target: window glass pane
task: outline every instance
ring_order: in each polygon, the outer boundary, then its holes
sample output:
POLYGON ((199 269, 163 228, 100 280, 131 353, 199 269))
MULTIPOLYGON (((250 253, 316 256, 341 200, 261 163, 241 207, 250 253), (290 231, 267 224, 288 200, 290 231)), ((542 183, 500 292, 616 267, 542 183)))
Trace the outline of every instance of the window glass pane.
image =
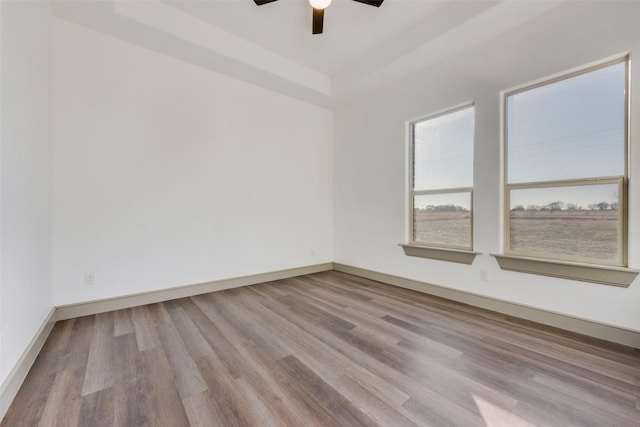
POLYGON ((559 255, 565 258, 574 259, 582 258, 615 262, 621 262, 620 243, 620 217, 618 213, 618 184, 599 184, 595 185, 516 189, 510 191, 510 250, 519 252, 559 255))
POLYGON ((507 99, 508 183, 514 183, 548 181, 603 176, 615 176, 624 175, 625 155, 625 62, 614 65, 511 95, 507 99))
POLYGON ((414 168, 413 186, 416 191, 425 190, 466 187, 471 187, 473 182, 473 148, 474 108, 472 106, 414 124, 413 130, 414 168))
POLYGON ((435 245, 443 245, 467 248, 471 248, 471 192, 430 195, 414 195, 413 230, 413 242, 435 245))

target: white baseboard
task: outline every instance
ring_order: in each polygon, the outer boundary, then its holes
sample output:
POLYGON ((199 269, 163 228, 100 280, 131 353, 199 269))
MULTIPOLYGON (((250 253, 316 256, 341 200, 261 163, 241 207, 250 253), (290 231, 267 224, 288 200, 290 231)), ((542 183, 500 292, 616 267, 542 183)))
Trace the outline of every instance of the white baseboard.
POLYGON ((10 373, 0 387, 0 421, 2 420, 12 402, 19 390, 30 369, 42 348, 54 325, 56 320, 56 308, 54 307, 46 318, 10 373))
POLYGON ((197 284, 117 297, 59 306, 56 311, 56 320, 62 320, 127 308, 154 303, 228 289, 282 279, 329 270, 333 269, 333 263, 329 262, 320 264, 232 278, 197 284))
POLYGON ((378 281, 384 283, 425 293, 501 313, 570 331, 612 342, 640 349, 640 331, 623 328, 618 326, 605 324, 564 314, 472 293, 453 289, 361 268, 338 263, 333 263, 334 270, 378 281))

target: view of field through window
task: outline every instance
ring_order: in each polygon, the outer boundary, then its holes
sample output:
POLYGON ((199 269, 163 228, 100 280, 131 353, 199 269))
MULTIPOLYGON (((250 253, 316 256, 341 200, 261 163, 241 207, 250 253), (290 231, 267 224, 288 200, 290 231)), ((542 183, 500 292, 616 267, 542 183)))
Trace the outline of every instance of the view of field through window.
POLYGON ((411 202, 413 207, 411 229, 412 242, 421 244, 466 249, 472 249, 472 213, 474 106, 468 105, 412 124, 412 183, 411 202))
POLYGON ((624 265, 623 231, 624 189, 626 153, 626 75, 627 63, 624 59, 544 84, 532 86, 506 95, 507 200, 508 204, 506 253, 560 259, 624 265))
POLYGON ((513 252, 537 253, 544 254, 553 253, 561 256, 600 260, 620 260, 619 234, 620 218, 618 207, 618 190, 620 183, 614 183, 538 188, 516 189, 510 191, 510 247, 513 252), (562 201, 561 196, 572 196, 572 201, 562 201))
POLYGON ((414 241, 462 247, 471 247, 471 192, 461 192, 459 193, 452 193, 429 195, 419 195, 414 197, 414 214, 413 219, 414 241))
POLYGON ((619 235, 620 217, 618 209, 618 190, 620 183, 613 183, 536 188, 516 189, 510 191, 510 247, 513 252, 538 253, 545 254, 552 253, 562 256, 585 258, 600 260, 618 260, 621 256, 619 249, 619 235), (570 196, 572 201, 562 201, 562 197, 570 196))
POLYGON ((510 244, 512 251, 518 251, 535 254, 546 254, 551 253, 566 257, 602 260, 615 260, 620 258, 618 236, 619 216, 617 210, 560 210, 556 211, 530 210, 511 211, 510 234, 510 244))

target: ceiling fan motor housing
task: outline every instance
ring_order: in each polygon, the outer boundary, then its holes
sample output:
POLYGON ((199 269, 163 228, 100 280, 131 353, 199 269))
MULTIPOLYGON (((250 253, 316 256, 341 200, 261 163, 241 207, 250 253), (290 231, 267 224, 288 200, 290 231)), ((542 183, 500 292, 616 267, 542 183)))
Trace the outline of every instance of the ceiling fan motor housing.
MULTIPOLYGON (((324 9, 331 4, 331 0, 308 0, 313 9, 312 20, 312 34, 321 34, 323 31, 324 9)), ((357 2, 376 7, 380 7, 384 0, 352 0, 357 2)), ((259 6, 276 1, 278 0, 253 0, 259 6)))

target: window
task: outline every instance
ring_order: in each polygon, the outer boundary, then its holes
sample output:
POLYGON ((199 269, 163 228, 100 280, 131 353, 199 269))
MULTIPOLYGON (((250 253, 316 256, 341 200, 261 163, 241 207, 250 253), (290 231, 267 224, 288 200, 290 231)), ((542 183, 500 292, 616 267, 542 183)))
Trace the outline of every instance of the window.
POLYGON ((628 100, 627 95, 628 59, 624 58, 511 92, 505 94, 505 159, 506 163, 505 216, 505 254, 519 256, 626 267, 626 240, 627 122, 628 100))
POLYGON ((455 249, 472 250, 472 201, 473 167, 474 105, 466 105, 410 124, 411 148, 410 187, 410 244, 455 249))

